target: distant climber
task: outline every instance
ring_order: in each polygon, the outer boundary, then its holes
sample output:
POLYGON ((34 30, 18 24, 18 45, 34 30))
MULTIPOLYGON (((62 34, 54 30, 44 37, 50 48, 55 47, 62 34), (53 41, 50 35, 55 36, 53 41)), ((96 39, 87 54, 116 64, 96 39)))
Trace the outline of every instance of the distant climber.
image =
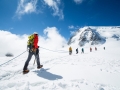
POLYGON ((105 46, 104 49, 105 51, 105 46))
POLYGON ((97 48, 95 46, 95 51, 97 51, 97 48))
POLYGON ((90 52, 92 52, 92 48, 90 46, 90 52))
POLYGON ((76 50, 76 54, 78 54, 78 47, 76 50))
POLYGON ((84 48, 80 49, 83 51, 80 53, 84 53, 84 48))
POLYGON ((69 50, 69 55, 73 54, 72 53, 72 49, 70 45, 69 50))

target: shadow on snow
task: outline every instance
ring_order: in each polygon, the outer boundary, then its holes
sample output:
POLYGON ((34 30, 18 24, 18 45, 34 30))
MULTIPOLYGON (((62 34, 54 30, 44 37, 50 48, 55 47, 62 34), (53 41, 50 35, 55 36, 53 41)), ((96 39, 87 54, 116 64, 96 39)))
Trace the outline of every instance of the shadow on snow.
POLYGON ((40 70, 36 71, 33 72, 37 73, 38 76, 49 80, 53 80, 62 79, 63 77, 59 75, 53 74, 47 71, 48 70, 50 69, 46 69, 42 68, 40 70))

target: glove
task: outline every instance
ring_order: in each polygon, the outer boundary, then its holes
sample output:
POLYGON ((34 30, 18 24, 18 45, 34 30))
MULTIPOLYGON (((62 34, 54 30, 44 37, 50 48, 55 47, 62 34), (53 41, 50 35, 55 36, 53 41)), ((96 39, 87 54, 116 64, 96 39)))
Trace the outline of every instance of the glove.
POLYGON ((33 48, 35 48, 34 44, 32 47, 33 48))
POLYGON ((36 49, 36 55, 39 54, 39 49, 36 49))

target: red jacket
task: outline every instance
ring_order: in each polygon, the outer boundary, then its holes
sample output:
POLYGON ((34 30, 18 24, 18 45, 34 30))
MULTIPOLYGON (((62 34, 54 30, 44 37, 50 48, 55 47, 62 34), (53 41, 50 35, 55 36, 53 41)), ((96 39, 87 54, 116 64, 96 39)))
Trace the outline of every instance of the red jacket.
POLYGON ((34 42, 33 43, 35 48, 38 48, 38 35, 34 34, 34 42))

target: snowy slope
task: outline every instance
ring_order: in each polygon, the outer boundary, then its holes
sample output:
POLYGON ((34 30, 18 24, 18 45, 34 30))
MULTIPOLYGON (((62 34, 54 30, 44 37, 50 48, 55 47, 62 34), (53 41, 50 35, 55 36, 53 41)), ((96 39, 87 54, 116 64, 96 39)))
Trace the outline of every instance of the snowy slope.
POLYGON ((117 32, 118 35, 120 31, 114 31, 110 31, 109 35, 106 34, 100 29, 102 31, 102 35, 107 37, 106 41, 104 44, 92 46, 92 52, 88 51, 90 46, 84 46, 85 53, 81 55, 81 49, 79 46, 79 52, 77 55, 75 51, 76 47, 77 46, 72 47, 73 49, 73 54, 71 55, 68 54, 68 47, 70 46, 65 47, 59 51, 54 51, 49 49, 40 48, 40 58, 41 64, 43 64, 44 65, 42 69, 37 69, 36 62, 34 66, 33 64, 34 60, 34 55, 28 67, 31 71, 29 73, 24 75, 22 74, 22 70, 28 54, 28 52, 23 53, 23 54, 16 58, 14 57, 0 57, 0 90, 120 90, 120 41, 114 38, 110 37, 117 32), (93 50, 95 46, 97 47, 97 51, 93 50), (107 47, 104 51, 103 47, 107 47), (12 60, 9 62, 7 61, 12 60))
MULTIPOLYGON (((49 52, 49 54, 42 53, 40 54, 41 58, 41 62, 44 66, 42 69, 38 70, 36 68, 36 63, 33 67, 34 58, 34 56, 30 62, 29 68, 31 72, 25 75, 22 74, 22 70, 26 57, 24 57, 24 55, 19 57, 12 61, 6 64, 1 66, 0 69, 1 73, 0 74, 0 90, 120 90, 120 55, 119 57, 120 51, 120 47, 119 49, 120 42, 118 42, 114 41, 115 45, 110 44, 114 42, 109 42, 108 45, 106 43, 106 50, 103 50, 103 46, 98 47, 98 51, 89 52, 88 48, 85 48, 85 54, 80 54, 82 53, 77 54, 73 53, 73 55, 69 56, 68 53, 63 53, 49 52), (108 46, 109 44, 112 46, 108 46)), ((5 62, 5 58, 0 58, 1 62, 3 59, 5 62)), ((79 50, 80 52, 80 47, 79 50)))

